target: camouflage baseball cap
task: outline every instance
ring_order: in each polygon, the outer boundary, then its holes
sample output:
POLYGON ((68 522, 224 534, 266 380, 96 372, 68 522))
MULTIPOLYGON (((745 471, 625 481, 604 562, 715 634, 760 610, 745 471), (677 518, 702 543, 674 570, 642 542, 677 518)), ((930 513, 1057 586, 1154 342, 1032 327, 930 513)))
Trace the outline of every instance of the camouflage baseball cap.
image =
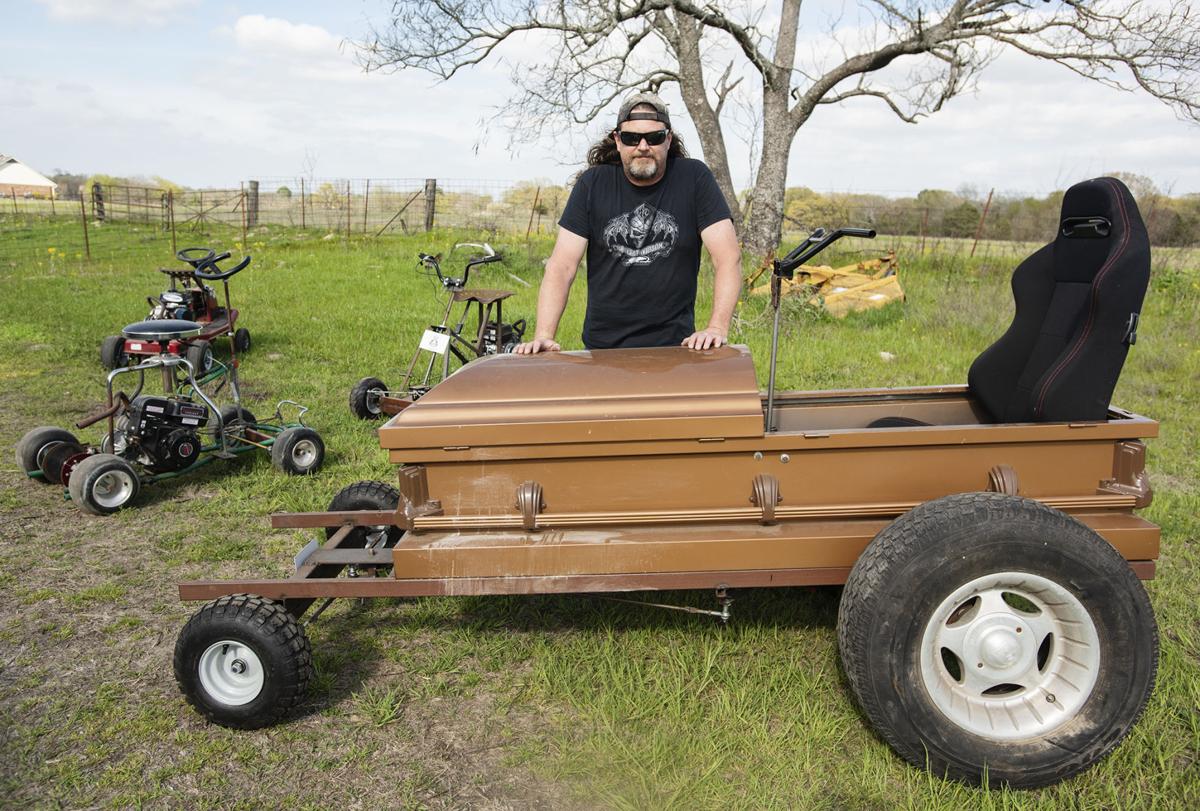
POLYGON ((649 92, 639 92, 628 97, 621 106, 618 115, 616 125, 618 129, 622 123, 631 120, 652 120, 661 122, 670 128, 671 124, 667 106, 663 100, 657 95, 649 92), (639 105, 646 105, 652 107, 655 112, 645 111, 632 111, 639 105))

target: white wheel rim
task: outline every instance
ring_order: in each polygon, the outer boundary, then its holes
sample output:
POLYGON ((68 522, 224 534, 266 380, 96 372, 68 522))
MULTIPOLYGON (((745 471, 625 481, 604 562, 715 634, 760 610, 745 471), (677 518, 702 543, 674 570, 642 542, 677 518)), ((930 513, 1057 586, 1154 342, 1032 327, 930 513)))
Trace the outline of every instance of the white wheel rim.
POLYGON ((369 389, 366 393, 364 405, 369 414, 377 415, 381 412, 380 405, 380 399, 384 392, 380 389, 369 389))
POLYGON ((96 479, 92 487, 92 499, 101 507, 112 509, 121 507, 132 497, 134 490, 134 484, 133 477, 125 470, 111 470, 103 473, 96 479))
POLYGON ((312 440, 302 439, 293 446, 291 453, 291 457, 294 464, 298 469, 306 469, 316 462, 317 454, 317 449, 315 444, 312 440))
POLYGON ((1013 740, 1045 735, 1074 718, 1091 694, 1100 668, 1099 638, 1094 622, 1080 601, 1066 588, 1046 578, 1023 572, 1002 572, 980 577, 960 587, 940 603, 925 629, 921 645, 921 678, 936 707, 954 724, 980 737, 997 740, 1013 740))
POLYGON ((198 668, 201 685, 209 696, 219 703, 230 706, 240 706, 253 701, 261 692, 265 679, 261 660, 249 646, 235 640, 222 640, 209 646, 200 657, 198 668))

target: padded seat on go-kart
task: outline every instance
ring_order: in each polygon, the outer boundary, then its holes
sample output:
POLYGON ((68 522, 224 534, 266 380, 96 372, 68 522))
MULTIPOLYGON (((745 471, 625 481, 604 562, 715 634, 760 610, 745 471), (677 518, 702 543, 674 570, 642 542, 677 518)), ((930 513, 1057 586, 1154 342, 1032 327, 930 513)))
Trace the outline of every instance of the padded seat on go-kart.
MULTIPOLYGON (((1007 332, 974 361, 968 375, 969 391, 993 422, 1050 422, 1106 419, 1110 400, 1130 345, 1136 340, 1137 324, 1150 273, 1150 247, 1147 233, 1129 188, 1115 178, 1103 177, 1075 184, 1065 192, 1057 238, 1024 260, 1013 273, 1012 288, 1017 310, 1007 332)), ((884 417, 868 427, 898 427, 902 418, 884 417)))
POLYGON ((128 325, 122 330, 122 334, 126 339, 157 342, 184 339, 194 337, 200 334, 202 325, 192 321, 176 319, 163 319, 161 320, 147 320, 128 325))
POLYGON ((1129 189, 1116 178, 1104 177, 1075 184, 1065 193, 1057 238, 1024 261, 1015 271, 1011 282, 1017 311, 1007 332, 974 361, 968 375, 969 390, 994 421, 1001 422, 1049 422, 1106 419, 1110 401, 1130 345, 1136 340, 1137 325, 1150 274, 1150 247, 1147 232, 1129 189))

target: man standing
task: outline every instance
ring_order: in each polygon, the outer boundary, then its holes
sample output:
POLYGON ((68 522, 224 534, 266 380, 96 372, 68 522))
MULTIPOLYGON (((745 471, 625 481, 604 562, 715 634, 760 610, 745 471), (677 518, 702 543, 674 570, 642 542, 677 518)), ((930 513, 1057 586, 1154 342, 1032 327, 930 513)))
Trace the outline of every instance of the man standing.
POLYGON ((657 95, 641 92, 628 98, 619 110, 616 129, 589 150, 588 167, 578 178, 559 222, 560 229, 540 287, 534 340, 518 345, 514 351, 523 355, 562 349, 554 338, 580 261, 586 250, 588 297, 582 340, 588 349, 682 345, 701 350, 726 344, 730 320, 741 288, 740 250, 727 204, 710 170, 700 161, 688 158, 678 137, 671 130, 667 107, 657 95), (715 267, 713 308, 706 328, 695 330, 694 313, 701 244, 708 250, 715 267))

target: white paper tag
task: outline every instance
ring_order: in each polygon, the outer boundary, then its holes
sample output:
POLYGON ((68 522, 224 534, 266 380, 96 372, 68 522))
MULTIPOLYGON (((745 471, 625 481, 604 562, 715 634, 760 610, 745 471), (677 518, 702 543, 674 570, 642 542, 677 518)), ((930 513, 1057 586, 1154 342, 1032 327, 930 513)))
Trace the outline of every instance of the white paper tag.
POLYGON ((422 338, 420 342, 420 348, 434 353, 442 356, 447 350, 450 340, 450 335, 429 330, 425 330, 422 338))

